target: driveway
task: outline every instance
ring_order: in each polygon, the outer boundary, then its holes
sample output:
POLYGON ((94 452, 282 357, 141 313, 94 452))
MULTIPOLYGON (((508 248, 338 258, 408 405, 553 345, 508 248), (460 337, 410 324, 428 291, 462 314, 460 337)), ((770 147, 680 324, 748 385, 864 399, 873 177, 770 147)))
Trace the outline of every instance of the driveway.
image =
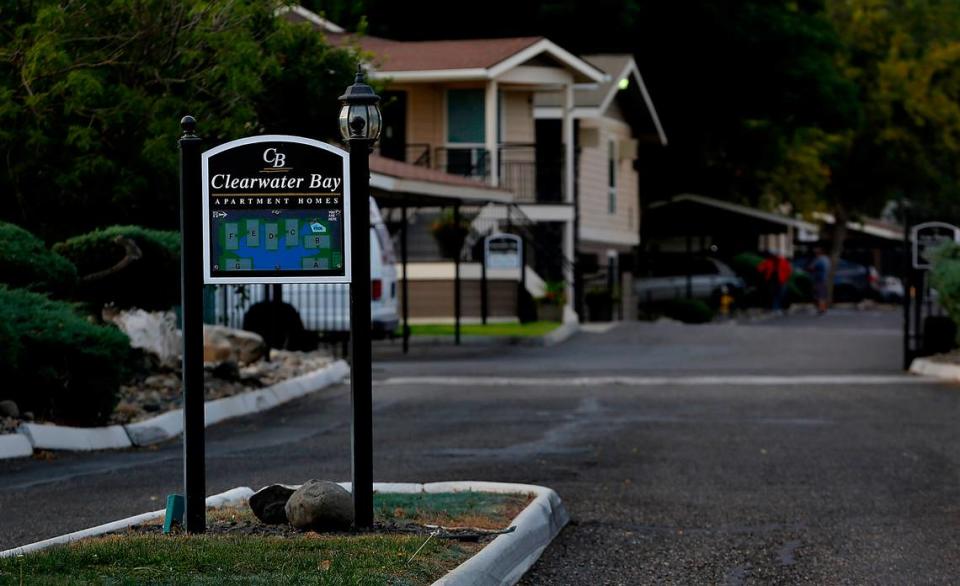
MULTIPOLYGON (((684 325, 631 323, 577 336, 557 348, 417 348, 406 358, 394 348, 378 348, 375 366, 375 477, 385 481, 491 480, 545 484, 558 490, 574 519, 523 581, 527 584, 764 583, 950 583, 960 574, 960 448, 960 388, 900 374, 899 314, 881 311, 836 311, 823 317, 793 316, 746 324, 684 325)), ((178 491, 181 477, 179 446, 172 444, 148 450, 78 455, 0 464, 0 547, 9 547, 162 506, 166 494, 178 491)), ((208 486, 211 493, 239 485, 349 478, 349 390, 342 385, 263 414, 229 422, 208 430, 208 486)))

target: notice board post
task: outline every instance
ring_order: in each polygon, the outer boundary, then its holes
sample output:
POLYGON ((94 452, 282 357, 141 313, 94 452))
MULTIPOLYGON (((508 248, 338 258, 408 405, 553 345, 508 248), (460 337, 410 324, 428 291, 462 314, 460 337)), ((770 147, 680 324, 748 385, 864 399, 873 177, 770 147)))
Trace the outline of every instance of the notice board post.
POLYGON ((203 533, 205 529, 205 492, 204 387, 203 352, 203 297, 204 269, 201 255, 194 253, 203 247, 202 208, 201 150, 202 140, 195 134, 196 122, 190 115, 181 119, 182 136, 179 141, 180 153, 180 179, 181 277, 182 337, 183 342, 182 365, 184 434, 183 439, 184 460, 185 528, 189 533, 203 533))

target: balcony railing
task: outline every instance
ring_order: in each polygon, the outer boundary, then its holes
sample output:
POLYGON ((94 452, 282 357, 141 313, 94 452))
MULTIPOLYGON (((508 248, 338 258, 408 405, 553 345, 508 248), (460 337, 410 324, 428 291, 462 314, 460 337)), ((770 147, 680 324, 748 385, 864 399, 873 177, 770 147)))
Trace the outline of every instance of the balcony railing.
MULTIPOLYGON (((558 150, 550 151, 532 144, 514 144, 509 143, 498 146, 499 186, 514 193, 517 203, 559 203, 564 201, 563 184, 564 170, 562 152, 558 150)), ((432 158, 433 167, 446 173, 488 181, 490 177, 490 152, 481 147, 437 147, 432 158)), ((422 145, 409 145, 408 153, 417 147, 422 145)))

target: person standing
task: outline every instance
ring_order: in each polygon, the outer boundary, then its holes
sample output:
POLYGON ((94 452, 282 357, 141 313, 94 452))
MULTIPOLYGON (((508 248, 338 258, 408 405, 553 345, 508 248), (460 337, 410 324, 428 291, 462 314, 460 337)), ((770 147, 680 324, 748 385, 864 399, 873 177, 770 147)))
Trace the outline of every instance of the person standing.
POLYGON ((831 264, 830 260, 822 247, 818 246, 814 248, 814 258, 808 266, 808 270, 812 277, 814 298, 817 306, 818 314, 824 314, 827 310, 829 293, 827 280, 829 276, 831 264))
POLYGON ((778 251, 770 251, 762 262, 758 265, 757 269, 764 281, 770 306, 773 311, 783 312, 787 290, 787 283, 792 272, 792 267, 788 260, 778 251))

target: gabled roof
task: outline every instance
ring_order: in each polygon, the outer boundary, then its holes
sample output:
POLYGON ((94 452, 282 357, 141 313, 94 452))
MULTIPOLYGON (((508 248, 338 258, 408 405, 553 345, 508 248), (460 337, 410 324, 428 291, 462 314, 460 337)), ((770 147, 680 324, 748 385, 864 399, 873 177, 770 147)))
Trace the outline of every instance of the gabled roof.
POLYGON ((362 49, 376 55, 369 72, 372 78, 387 78, 397 81, 423 81, 493 79, 514 68, 535 59, 546 59, 571 72, 576 82, 600 82, 605 78, 602 71, 543 37, 526 37, 425 41, 399 41, 370 36, 357 36, 331 30, 327 25, 332 24, 301 6, 287 12, 287 19, 309 22, 326 33, 329 41, 338 46, 357 44, 362 49))
MULTIPOLYGON (((605 79, 597 84, 581 85, 575 89, 574 100, 575 107, 574 118, 595 118, 604 116, 621 90, 620 82, 627 79, 627 88, 634 84, 639 92, 661 144, 667 146, 668 140, 652 100, 634 59, 631 54, 599 54, 584 56, 584 59, 605 73, 605 79)), ((550 110, 559 108, 561 98, 557 94, 543 93, 536 96, 534 105, 546 115, 550 110)))

